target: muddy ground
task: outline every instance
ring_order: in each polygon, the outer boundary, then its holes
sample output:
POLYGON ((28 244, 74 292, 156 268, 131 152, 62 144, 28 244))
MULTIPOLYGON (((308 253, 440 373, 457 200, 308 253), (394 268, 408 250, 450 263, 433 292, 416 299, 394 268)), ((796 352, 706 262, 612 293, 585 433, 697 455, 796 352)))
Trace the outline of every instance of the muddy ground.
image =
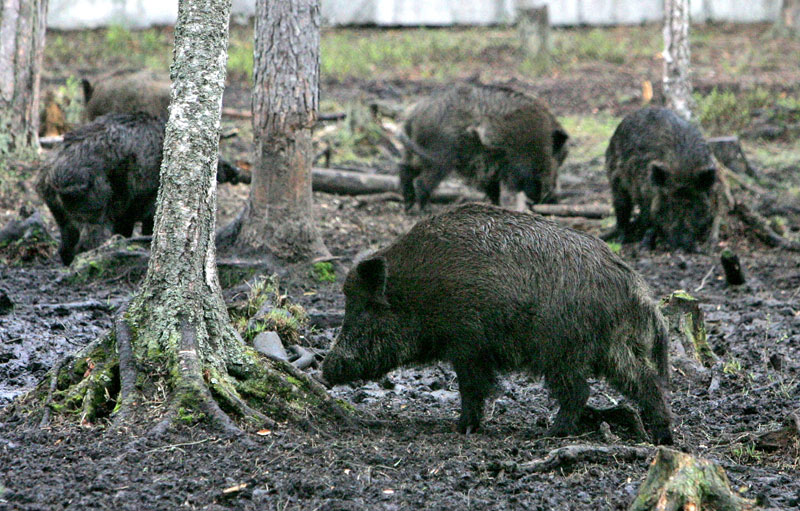
MULTIPOLYGON (((252 435, 253 445, 218 438, 199 427, 182 427, 159 442, 126 447, 141 431, 109 434, 101 426, 34 431, 0 423, 0 509, 314 509, 337 510, 386 509, 499 509, 587 510, 628 508, 647 470, 649 461, 581 463, 542 473, 527 472, 525 465, 558 447, 575 444, 637 443, 626 431, 612 429, 612 437, 593 431, 576 438, 546 439, 543 435, 556 410, 540 383, 509 374, 497 396, 488 403, 484 432, 464 437, 454 431, 459 409, 456 377, 446 365, 395 370, 383 382, 335 387, 332 393, 354 405, 359 414, 385 422, 365 429, 326 428, 315 432, 287 423, 263 436, 252 435)), ((673 365, 671 398, 677 448, 718 461, 726 469, 733 488, 768 509, 800 509, 800 449, 797 442, 770 452, 756 447, 756 434, 780 427, 785 419, 800 408, 800 254, 765 247, 732 219, 721 244, 699 254, 674 254, 623 247, 622 255, 643 274, 658 297, 683 288, 701 298, 712 348, 720 360, 712 369, 694 376, 673 365), (725 246, 741 256, 748 282, 743 287, 726 286, 717 254, 725 246)), ((136 282, 126 278, 69 284, 57 260, 7 260, 0 264, 0 284, 16 307, 0 317, 0 407, 36 383, 57 360, 102 334, 109 327, 115 306, 136 290, 136 282)), ((559 115, 620 114, 637 107, 639 84, 645 77, 657 81, 659 61, 644 60, 632 66, 610 62, 575 67, 535 79, 502 74, 508 51, 503 46, 477 64, 485 81, 496 61, 498 76, 530 88, 547 99, 559 115)), ((358 252, 390 242, 416 222, 396 202, 363 203, 355 198, 315 193, 316 211, 327 247, 347 266, 358 252)), ((398 76, 393 79, 323 79, 323 98, 341 102, 380 99, 405 104, 437 83, 398 76)), ((563 170, 563 190, 569 203, 611 202, 600 158, 573 151, 563 170)), ((721 41, 699 44, 697 73, 702 86, 752 83, 752 74, 739 81, 719 68, 708 48, 720 43, 733 52, 764 27, 720 27, 721 41)), ((321 284, 306 274, 286 278, 289 296, 311 310, 334 314, 344 307, 339 283, 321 284)), ((785 205, 797 200, 790 190, 798 185, 798 154, 793 164, 779 166, 753 159, 763 173, 761 183, 785 205)), ((798 97, 796 65, 766 69, 759 84, 798 97)), ((30 188, 31 175, 24 174, 3 199, 3 219, 9 219, 21 202, 38 203, 30 188)), ((234 215, 247 192, 243 185, 220 187, 221 223, 234 215)), ((245 109, 250 101, 246 80, 232 81, 225 97, 226 106, 245 109)), ((620 396, 599 381, 592 385, 591 404, 605 406, 620 402, 620 396)), ((306 344, 323 349, 337 333, 335 327, 304 331, 306 344)), ((248 161, 249 140, 245 135, 222 150, 248 161)), ((784 207, 781 213, 789 236, 798 237, 800 218, 784 207)), ((562 222, 595 233, 610 225, 608 221, 572 220, 562 222)), ((376 156, 373 166, 391 172, 391 160, 376 156)), ((68 67, 50 78, 54 84, 75 70, 68 67)), ((759 197, 734 190, 759 208, 759 197)), ((247 133, 247 121, 225 121, 247 133)))

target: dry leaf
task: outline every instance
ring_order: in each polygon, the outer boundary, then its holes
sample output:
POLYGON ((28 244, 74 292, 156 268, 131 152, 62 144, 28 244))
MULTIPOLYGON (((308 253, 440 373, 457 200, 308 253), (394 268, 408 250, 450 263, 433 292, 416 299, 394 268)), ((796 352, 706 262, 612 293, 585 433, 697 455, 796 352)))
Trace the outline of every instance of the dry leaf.
POLYGON ((653 96, 653 88, 652 83, 648 80, 642 81, 642 96, 643 104, 647 104, 652 100, 653 96))
POLYGON ((244 489, 248 486, 247 483, 242 483, 222 490, 223 495, 224 494, 228 494, 240 491, 244 489))

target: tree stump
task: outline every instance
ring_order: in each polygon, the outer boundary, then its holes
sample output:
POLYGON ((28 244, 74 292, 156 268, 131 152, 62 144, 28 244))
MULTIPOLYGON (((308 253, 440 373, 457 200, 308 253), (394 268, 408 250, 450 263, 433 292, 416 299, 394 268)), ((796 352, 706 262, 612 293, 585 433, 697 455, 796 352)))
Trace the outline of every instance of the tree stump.
POLYGON ((550 49, 550 32, 548 6, 544 5, 542 6, 524 6, 519 8, 517 12, 517 27, 522 51, 527 58, 537 62, 546 63, 549 61, 550 49))
MULTIPOLYGON (((662 312, 668 317, 673 326, 678 327, 678 329, 689 342, 689 345, 694 353, 694 359, 705 367, 710 367, 717 361, 717 357, 713 352, 708 343, 702 310, 699 307, 700 301, 683 290, 678 290, 661 300, 662 312), (677 319, 677 323, 673 322, 677 319)), ((683 345, 684 352, 687 346, 683 345)))
POLYGON ((745 283, 745 279, 738 256, 729 249, 725 249, 720 256, 721 262, 728 285, 741 285, 745 283))
POLYGON ((636 498, 629 508, 629 511, 737 511, 754 509, 754 502, 739 496, 731 490, 728 479, 724 471, 717 463, 673 450, 660 447, 636 498))

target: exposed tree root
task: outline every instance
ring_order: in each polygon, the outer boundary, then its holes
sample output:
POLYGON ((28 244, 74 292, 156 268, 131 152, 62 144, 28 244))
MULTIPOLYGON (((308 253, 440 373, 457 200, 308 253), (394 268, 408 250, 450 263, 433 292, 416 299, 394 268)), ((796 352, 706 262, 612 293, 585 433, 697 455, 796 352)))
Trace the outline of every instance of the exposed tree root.
POLYGON ((732 214, 736 215, 742 222, 750 228, 755 236, 769 246, 776 247, 792 251, 800 251, 800 242, 783 237, 775 232, 764 217, 751 209, 746 205, 740 202, 735 204, 732 210, 732 214))
POLYGON ((154 414, 160 418, 145 436, 154 438, 162 435, 176 423, 202 423, 226 436, 240 436, 246 431, 279 427, 278 420, 306 423, 315 410, 338 424, 353 425, 348 412, 329 396, 321 385, 289 363, 274 363, 262 357, 239 341, 241 353, 233 353, 227 372, 204 363, 199 355, 197 326, 186 320, 181 322, 179 345, 176 358, 171 367, 145 369, 137 362, 133 347, 137 330, 129 318, 127 305, 118 314, 111 332, 82 349, 78 354, 63 360, 51 370, 39 386, 6 410, 4 414, 13 414, 44 427, 51 426, 55 416, 83 425, 111 421, 113 428, 125 428, 139 419, 152 420, 154 414), (161 380, 168 394, 166 401, 158 397, 155 383, 161 380))
POLYGON ((62 366, 69 363, 71 360, 71 356, 58 362, 54 368, 48 373, 50 382, 47 394, 43 406, 43 414, 39 424, 40 429, 49 426, 52 399, 57 387, 58 378, 57 378, 62 366))
POLYGON ((679 353, 679 359, 694 372, 700 374, 704 373, 707 368, 714 365, 719 360, 708 343, 703 313, 699 306, 700 301, 683 290, 677 290, 661 300, 662 312, 669 318, 672 328, 676 328, 687 342, 678 343, 679 353), (687 352, 691 352, 692 358, 687 357, 687 352))
POLYGON ((127 304, 119 312, 114 323, 114 329, 116 337, 119 367, 120 392, 118 401, 119 405, 114 414, 114 422, 115 426, 123 426, 130 415, 130 412, 136 400, 138 393, 135 387, 136 375, 131 344, 133 334, 130 327, 124 319, 127 308, 127 304))
POLYGON ((203 378, 202 365, 198 356, 195 327, 184 320, 181 326, 181 343, 178 355, 178 369, 180 373, 176 387, 173 392, 172 400, 177 400, 180 405, 202 412, 215 427, 228 434, 235 436, 242 434, 242 430, 217 404, 203 378))

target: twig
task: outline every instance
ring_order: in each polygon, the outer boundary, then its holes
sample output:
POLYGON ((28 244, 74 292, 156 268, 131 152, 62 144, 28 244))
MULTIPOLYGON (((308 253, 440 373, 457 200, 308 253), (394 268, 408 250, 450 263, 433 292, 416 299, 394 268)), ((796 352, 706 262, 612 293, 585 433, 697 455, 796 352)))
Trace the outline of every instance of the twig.
POLYGON ((204 443, 211 441, 213 442, 217 442, 220 440, 217 438, 209 438, 202 439, 197 441, 180 443, 167 445, 155 448, 149 450, 144 452, 144 454, 148 454, 161 451, 173 450, 177 448, 196 445, 204 443))
POLYGON ((702 279, 698 287, 697 286, 694 290, 695 293, 698 292, 704 288, 709 277, 713 274, 714 268, 714 266, 711 266, 707 273, 705 275, 702 279))

